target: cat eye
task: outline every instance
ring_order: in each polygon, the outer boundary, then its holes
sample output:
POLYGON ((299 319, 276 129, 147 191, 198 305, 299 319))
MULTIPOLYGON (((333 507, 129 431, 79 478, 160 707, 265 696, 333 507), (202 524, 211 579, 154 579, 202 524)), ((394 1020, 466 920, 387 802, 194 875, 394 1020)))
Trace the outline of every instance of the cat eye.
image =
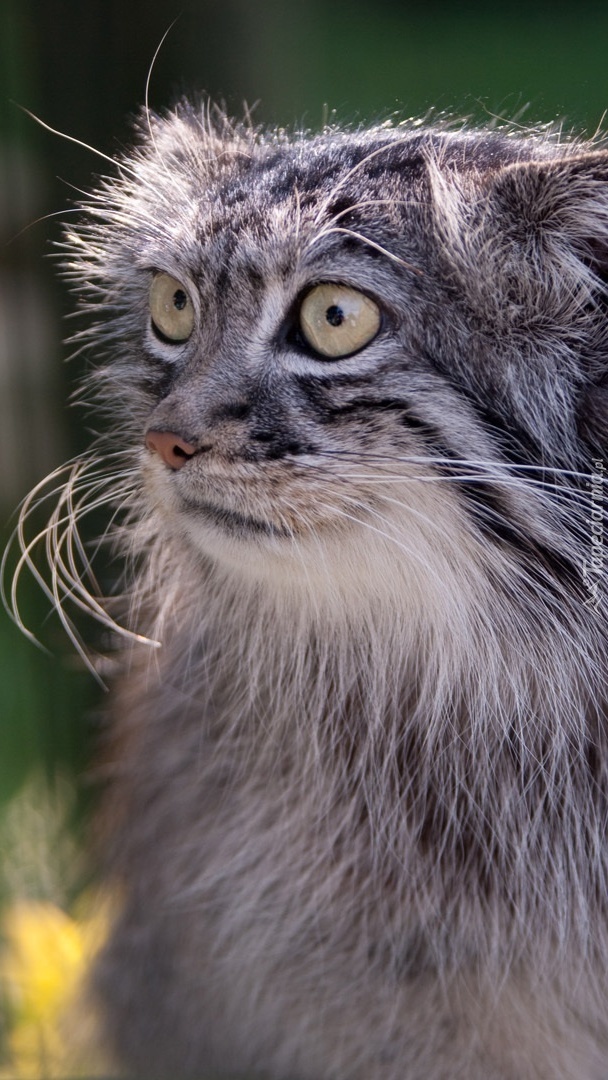
POLYGON ((166 273, 158 273, 153 278, 150 289, 149 300, 152 325, 158 336, 169 343, 180 343, 190 338, 194 325, 194 309, 187 291, 179 281, 166 273))
POLYGON ((315 287, 305 296, 300 309, 300 329, 308 344, 323 357, 330 358, 346 357, 360 350, 377 335, 381 322, 380 309, 369 297, 357 290, 340 284, 324 283, 315 287))

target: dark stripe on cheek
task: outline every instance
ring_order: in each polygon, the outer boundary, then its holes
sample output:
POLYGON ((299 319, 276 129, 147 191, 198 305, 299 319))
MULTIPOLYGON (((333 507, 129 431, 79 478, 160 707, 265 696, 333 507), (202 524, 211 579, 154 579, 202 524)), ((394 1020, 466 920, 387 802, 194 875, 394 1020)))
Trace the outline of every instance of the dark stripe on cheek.
POLYGON ((383 398, 359 397, 342 406, 325 406, 325 418, 321 423, 331 423, 334 418, 339 417, 351 416, 356 419, 364 420, 379 413, 397 413, 401 426, 420 435, 424 442, 424 448, 431 457, 456 461, 460 455, 445 444, 443 432, 433 424, 416 414, 409 401, 397 398, 383 398))
POLYGON ((437 466, 441 475, 452 477, 464 508, 481 532, 495 540, 500 540, 520 551, 529 551, 530 541, 516 526, 509 521, 508 512, 500 493, 484 480, 458 480, 460 470, 456 470, 448 466, 437 466))
POLYGON ((580 572, 562 553, 548 547, 523 531, 520 524, 510 520, 509 512, 499 492, 488 482, 471 480, 458 482, 458 474, 448 466, 440 468, 442 475, 453 475, 463 507, 479 531, 489 540, 517 554, 519 563, 525 571, 528 578, 554 594, 558 600, 563 600, 560 589, 564 584, 580 593, 580 572))

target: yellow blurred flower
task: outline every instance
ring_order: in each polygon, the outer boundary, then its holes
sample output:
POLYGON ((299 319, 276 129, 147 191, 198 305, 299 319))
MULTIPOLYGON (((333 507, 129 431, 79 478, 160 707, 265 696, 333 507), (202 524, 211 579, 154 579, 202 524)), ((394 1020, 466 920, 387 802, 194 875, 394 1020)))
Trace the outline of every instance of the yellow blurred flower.
POLYGON ((53 903, 44 901, 19 901, 7 910, 3 922, 3 947, 0 956, 0 976, 8 1010, 9 1026, 7 1045, 10 1067, 0 1071, 0 1078, 43 1080, 59 1077, 96 1076, 105 1071, 94 1046, 82 1047, 83 1031, 90 1026, 90 1020, 78 999, 84 976, 94 954, 106 936, 108 905, 98 906, 96 914, 75 920, 53 903))

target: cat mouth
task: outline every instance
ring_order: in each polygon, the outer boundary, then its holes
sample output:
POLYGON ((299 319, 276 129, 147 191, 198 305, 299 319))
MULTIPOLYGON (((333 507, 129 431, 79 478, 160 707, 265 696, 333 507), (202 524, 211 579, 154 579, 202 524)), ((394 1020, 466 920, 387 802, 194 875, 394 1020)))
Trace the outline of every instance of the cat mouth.
POLYGON ((293 539, 293 532, 285 526, 278 525, 270 521, 258 518, 207 502, 189 502, 189 508, 190 512, 207 521, 232 536, 261 535, 289 539, 293 539))

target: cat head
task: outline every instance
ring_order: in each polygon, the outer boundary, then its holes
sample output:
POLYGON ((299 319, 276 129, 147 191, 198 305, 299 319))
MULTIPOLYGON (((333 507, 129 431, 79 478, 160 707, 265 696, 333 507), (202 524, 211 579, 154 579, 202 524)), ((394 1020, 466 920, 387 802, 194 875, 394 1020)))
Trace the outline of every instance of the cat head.
POLYGON ((97 378, 115 421, 111 447, 141 467, 147 508, 162 535, 234 571, 274 582, 324 580, 326 591, 408 596, 411 606, 457 611, 465 590, 486 589, 489 574, 537 588, 581 589, 590 483, 607 446, 608 328, 605 281, 608 264, 608 151, 543 135, 408 125, 307 135, 254 131, 186 104, 165 118, 145 117, 138 149, 121 163, 118 177, 94 194, 82 226, 68 234, 69 270, 93 319, 92 341, 108 357, 97 378))

